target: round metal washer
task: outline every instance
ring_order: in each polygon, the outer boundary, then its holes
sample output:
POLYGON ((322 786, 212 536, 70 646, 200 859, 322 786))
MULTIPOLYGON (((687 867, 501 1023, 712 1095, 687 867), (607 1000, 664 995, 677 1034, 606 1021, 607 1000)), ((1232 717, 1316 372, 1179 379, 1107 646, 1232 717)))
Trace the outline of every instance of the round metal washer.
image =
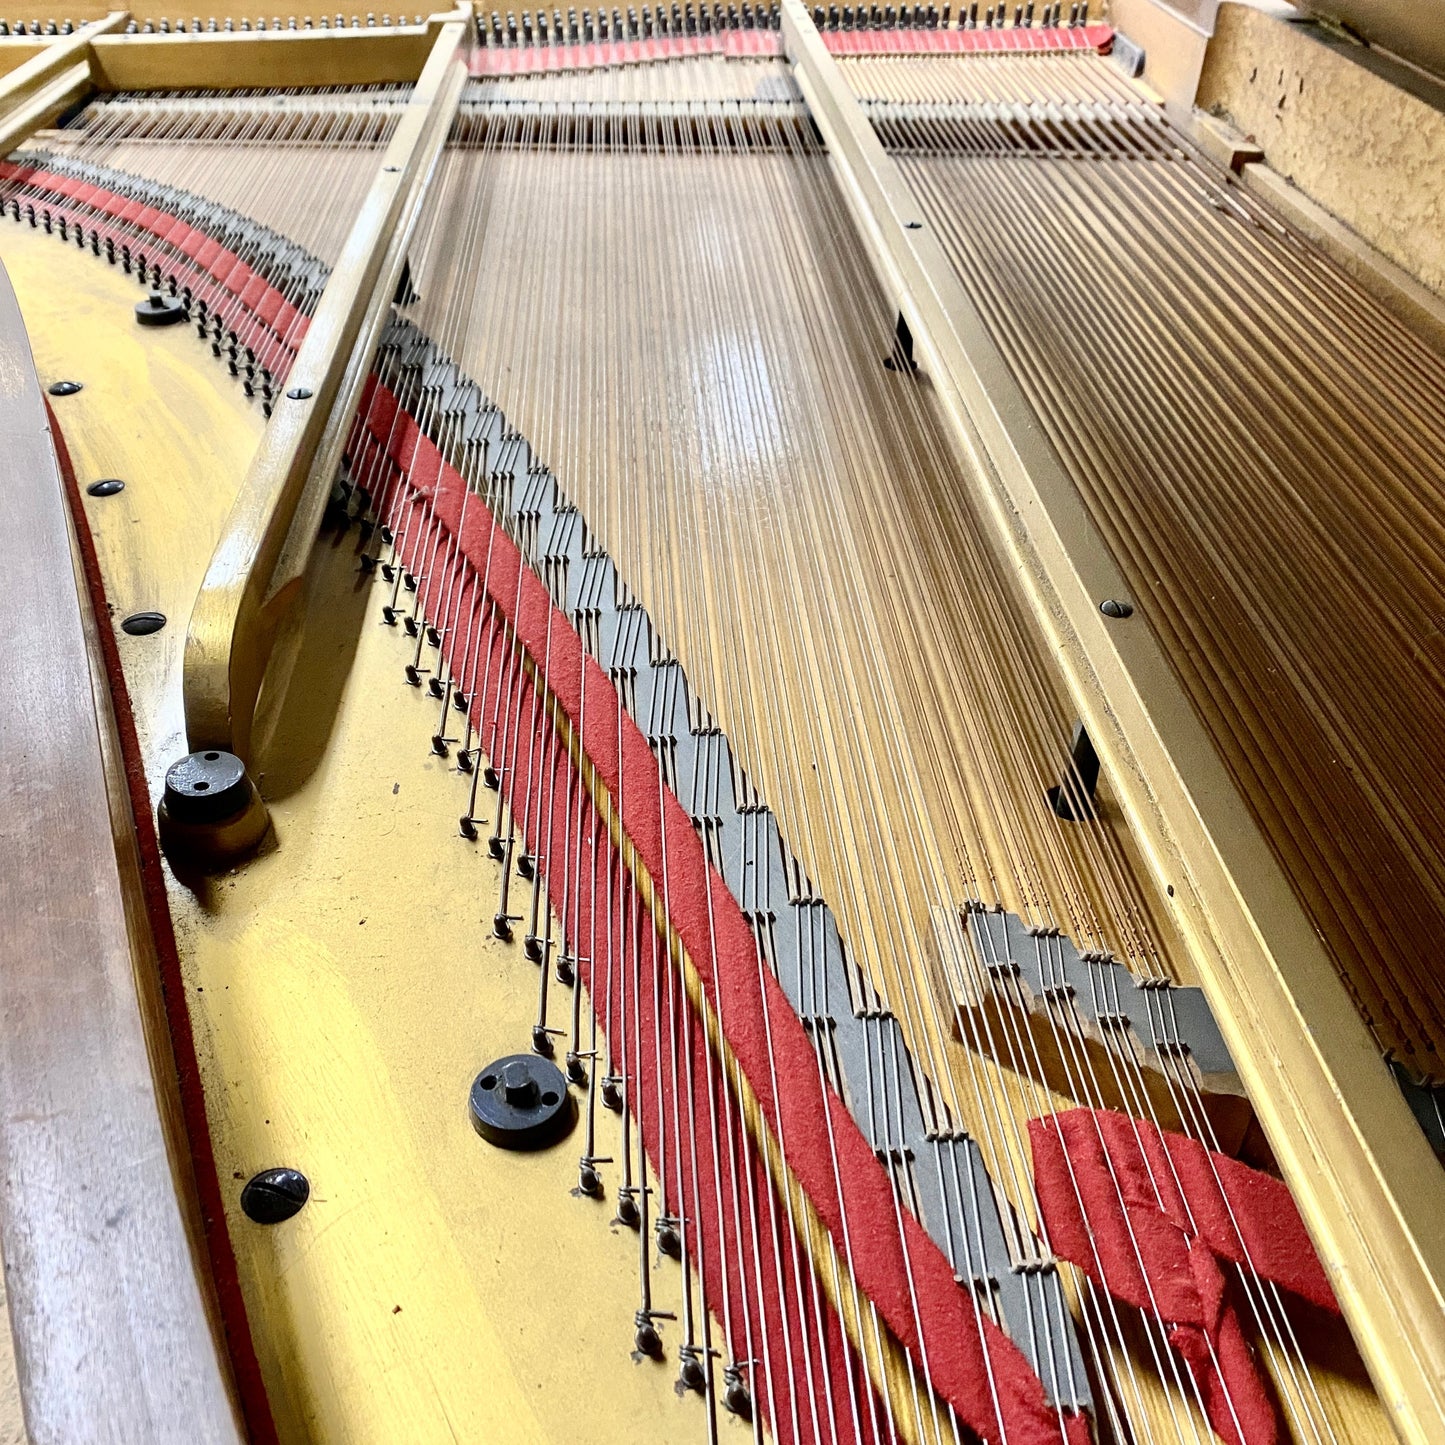
POLYGON ((158 292, 152 292, 147 300, 137 303, 134 308, 135 318, 140 325, 147 327, 167 327, 185 321, 187 317, 185 303, 177 297, 167 297, 158 292))
POLYGON ((222 821, 245 807, 250 799, 250 789, 243 764, 237 755, 213 749, 189 754, 172 764, 165 776, 164 804, 170 816, 179 822, 204 824, 222 821))
POLYGON ((470 1113, 474 1128, 484 1138, 497 1146, 513 1149, 535 1149, 553 1143, 569 1132, 576 1120, 576 1107, 561 1070, 551 1061, 533 1054, 516 1054, 497 1059, 476 1077, 470 1091, 470 1113))

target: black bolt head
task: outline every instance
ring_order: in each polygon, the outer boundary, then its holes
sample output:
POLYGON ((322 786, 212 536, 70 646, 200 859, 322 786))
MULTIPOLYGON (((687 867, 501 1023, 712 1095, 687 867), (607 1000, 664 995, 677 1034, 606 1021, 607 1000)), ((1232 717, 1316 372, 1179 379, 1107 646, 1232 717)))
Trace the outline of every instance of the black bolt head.
POLYGON ((297 386, 288 390, 286 394, 289 399, 300 401, 310 399, 313 394, 312 390, 301 386, 297 386))
POLYGON ((168 769, 165 780, 164 804, 170 817, 181 823, 216 823, 228 818, 245 808, 250 802, 251 793, 244 766, 239 758, 231 753, 213 749, 187 754, 168 769))
POLYGON ((241 1210, 254 1222, 265 1225, 277 1224, 294 1217, 307 1202, 310 1192, 309 1182, 303 1174, 291 1168, 279 1167, 261 1171, 252 1177, 243 1188, 241 1195, 241 1210))
POLYGON ((121 628, 129 636, 148 636, 160 631, 166 624, 167 619, 164 614, 156 611, 142 611, 128 615, 122 620, 121 628))
POLYGON ((1126 600, 1110 598, 1103 601, 1100 605, 1100 611, 1107 617, 1117 620, 1125 619, 1131 616, 1134 610, 1133 605, 1126 600))
POLYGON ((637 1350, 640 1354, 653 1358, 659 1358, 662 1352, 662 1343, 660 1335, 654 1325, 649 1321, 644 1320, 636 1329, 635 1344, 637 1350))
POLYGON ((501 1057, 482 1071, 475 1079, 470 1090, 470 1110, 473 1126, 481 1136, 499 1147, 524 1150, 544 1147, 562 1138, 575 1123, 576 1107, 561 1071, 549 1060, 530 1053, 501 1057))
POLYGON ((681 1257, 681 1237, 674 1221, 667 1219, 659 1219, 656 1229, 657 1244, 660 1252, 670 1258, 677 1259, 681 1257))
POLYGON ((47 388, 50 395, 58 397, 64 397, 72 395, 83 389, 83 383, 71 380, 62 380, 52 384, 47 388))
POLYGON ((87 493, 94 497, 108 497, 117 494, 124 489, 125 485, 124 481, 117 478, 106 478, 91 483, 87 488, 87 493))
POLYGON ((680 1362, 679 1377, 680 1383, 687 1389, 702 1393, 706 1384, 706 1374, 701 1362, 694 1354, 686 1354, 680 1362))

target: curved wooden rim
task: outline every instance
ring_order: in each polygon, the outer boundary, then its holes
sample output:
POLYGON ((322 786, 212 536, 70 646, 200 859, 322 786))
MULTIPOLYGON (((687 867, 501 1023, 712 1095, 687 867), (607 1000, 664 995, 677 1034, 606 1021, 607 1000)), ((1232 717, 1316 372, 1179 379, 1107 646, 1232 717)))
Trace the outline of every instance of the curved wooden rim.
POLYGON ((208 1272, 201 1267, 191 1157, 179 1123, 175 1063, 160 997, 157 948, 143 882, 144 862, 100 653, 102 638, 76 574, 77 544, 67 514, 61 466, 15 294, 0 268, 0 471, 10 507, 23 607, 15 609, 0 644, 0 798, 4 798, 6 846, 0 866, 0 1011, 0 1226, 22 1402, 32 1439, 78 1442, 111 1438, 118 1419, 130 1438, 239 1443, 243 1436, 208 1272))

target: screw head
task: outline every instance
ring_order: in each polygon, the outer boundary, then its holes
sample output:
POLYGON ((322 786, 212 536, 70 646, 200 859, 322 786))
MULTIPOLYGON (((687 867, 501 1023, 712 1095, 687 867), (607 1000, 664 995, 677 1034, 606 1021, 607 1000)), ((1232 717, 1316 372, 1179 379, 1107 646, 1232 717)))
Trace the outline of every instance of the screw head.
POLYGON ((72 395, 83 389, 83 384, 77 381, 69 380, 62 380, 51 384, 48 388, 49 394, 56 397, 64 397, 72 395))
POLYGON ((1126 600, 1110 598, 1100 603, 1100 611, 1107 617, 1118 620, 1126 619, 1134 613, 1134 606, 1126 600))
POLYGON ((87 488, 88 495, 95 497, 108 497, 117 494, 125 488, 125 482, 117 478, 106 478, 91 483, 87 488))
POLYGON ((255 1223, 273 1226, 294 1217, 309 1199, 310 1188, 308 1179, 296 1169, 279 1167, 264 1170, 253 1176, 243 1188, 240 1201, 243 1212, 255 1223))
POLYGON ((303 386, 298 386, 288 390, 286 394, 289 399, 300 401, 310 399, 313 394, 312 390, 303 386))
POLYGON ((133 636, 148 636, 161 630, 166 624, 167 619, 164 614, 156 611, 141 611, 129 615, 122 620, 121 627, 126 634, 133 636))
POLYGON ((549 1060, 534 1054, 516 1054, 498 1059, 483 1069, 472 1084, 469 1101, 472 1124, 481 1136, 497 1146, 514 1149, 536 1149, 557 1141, 571 1129, 576 1117, 576 1107, 561 1070, 549 1060))

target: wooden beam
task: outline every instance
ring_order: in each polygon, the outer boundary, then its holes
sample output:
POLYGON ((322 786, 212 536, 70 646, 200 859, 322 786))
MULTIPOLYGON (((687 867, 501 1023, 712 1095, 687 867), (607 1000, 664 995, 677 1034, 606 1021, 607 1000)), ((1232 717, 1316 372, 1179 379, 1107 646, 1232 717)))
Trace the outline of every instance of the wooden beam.
POLYGON ((47 43, 42 50, 8 73, 0 82, 0 116, 6 115, 20 103, 54 80, 59 74, 78 62, 88 63, 92 44, 96 38, 120 28, 128 18, 128 12, 114 11, 105 18, 83 26, 70 35, 57 38, 47 43))
POLYGON ((238 1445, 242 1436, 198 1258, 189 1158, 177 1124, 176 1081, 140 879, 139 855, 93 616, 72 562, 71 526, 42 396, 14 292, 0 269, 0 471, 24 604, 9 620, 0 641, 0 774, 5 862, 0 883, 0 1228, 17 1365, 29 1437, 35 1443, 175 1439, 238 1445))
POLYGON ((6 155, 72 105, 83 99, 90 89, 93 42, 126 23, 128 12, 114 11, 105 18, 84 26, 70 35, 57 39, 0 78, 0 155, 6 155))
POLYGON ((217 547, 193 611, 187 639, 184 684, 187 730, 192 748, 222 747, 247 756, 254 710, 278 621, 278 608, 264 606, 332 413, 344 396, 353 408, 360 388, 345 384, 370 358, 355 356, 369 309, 388 273, 388 249, 411 204, 413 187, 425 187, 459 101, 465 69, 459 53, 471 12, 459 12, 442 26, 326 288, 217 547))
POLYGON ((7 155, 20 146, 35 132, 48 126, 66 109, 84 99, 91 89, 90 69, 85 60, 81 58, 51 78, 37 90, 20 98, 13 107, 0 114, 0 156, 7 155))
POLYGON ((96 84, 107 92, 186 89, 267 89, 412 82, 418 79, 436 41, 430 26, 421 27, 330 30, 116 35, 98 41, 94 47, 96 84))
POLYGON ((1386 1406, 1404 1441, 1445 1440, 1445 1177, 1306 914, 1197 717, 1144 616, 1113 620, 1100 611, 1104 599, 1128 598, 1126 583, 1070 478, 980 319, 895 161, 888 156, 799 0, 781 0, 784 45, 886 290, 895 298, 954 434, 966 483, 975 489, 1062 668, 1074 701, 1159 880, 1167 887, 1213 1009, 1386 1406))

